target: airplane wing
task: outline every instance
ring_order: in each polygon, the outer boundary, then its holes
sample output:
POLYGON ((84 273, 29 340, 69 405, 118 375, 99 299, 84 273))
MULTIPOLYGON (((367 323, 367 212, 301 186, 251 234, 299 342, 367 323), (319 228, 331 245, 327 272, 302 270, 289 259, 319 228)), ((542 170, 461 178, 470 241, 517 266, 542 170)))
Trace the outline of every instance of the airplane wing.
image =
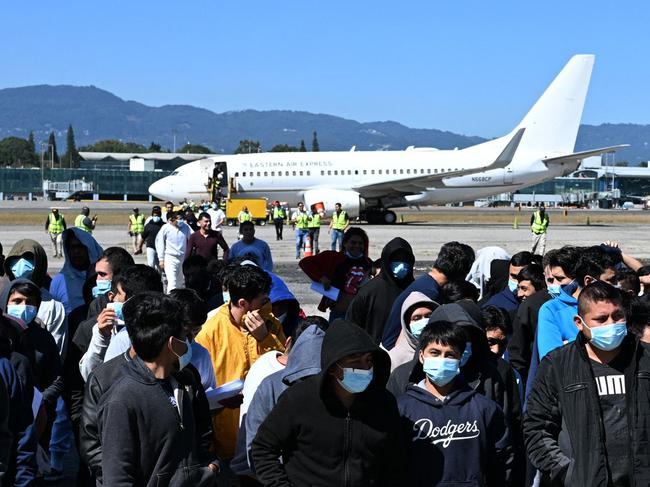
POLYGON ((389 193, 397 193, 405 195, 414 194, 418 194, 429 188, 440 185, 443 179, 448 178, 462 176, 494 169, 503 168, 509 165, 513 158, 518 147, 525 130, 525 128, 521 128, 515 134, 498 157, 491 164, 470 169, 455 171, 442 172, 433 174, 417 175, 374 184, 356 186, 353 189, 365 196, 382 195, 389 193))
POLYGON ((585 151, 578 152, 562 156, 547 158, 541 161, 548 166, 550 164, 558 164, 576 162, 580 162, 582 159, 607 153, 611 153, 615 151, 629 146, 629 144, 623 144, 619 145, 585 151))

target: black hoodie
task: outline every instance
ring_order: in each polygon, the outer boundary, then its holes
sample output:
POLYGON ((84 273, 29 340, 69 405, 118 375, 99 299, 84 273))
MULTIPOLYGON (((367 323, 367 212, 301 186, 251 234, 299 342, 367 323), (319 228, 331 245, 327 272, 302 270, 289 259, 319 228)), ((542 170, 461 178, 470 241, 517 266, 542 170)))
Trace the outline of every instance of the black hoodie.
MULTIPOLYGON (((523 453, 522 418, 521 401, 513 369, 510 365, 490 351, 485 333, 480 324, 481 309, 473 302, 465 300, 459 302, 443 305, 437 308, 430 317, 429 322, 446 321, 465 327, 472 345, 472 355, 461 370, 464 380, 475 390, 498 404, 504 412, 511 434, 511 441, 515 454, 514 462, 508 466, 508 485, 517 485, 523 474, 521 468, 524 462, 523 453)), ((413 360, 398 367, 392 372, 387 388, 397 396, 402 395, 410 384, 417 384, 426 377, 416 353, 413 360)))
POLYGON ((421 386, 409 386, 405 395, 399 398, 398 403, 403 419, 408 461, 408 485, 412 487, 440 485, 449 485, 501 487, 505 484, 506 465, 510 452, 508 431, 503 413, 497 404, 474 391, 461 379, 456 379, 454 388, 442 402, 421 386))
MULTIPOLYGON (((23 327, 15 319, 7 318, 4 333, 12 342, 15 351, 27 357, 36 380, 36 385, 43 394, 43 401, 50 407, 54 407, 57 399, 63 391, 63 385, 62 368, 58 349, 54 339, 50 333, 34 321, 23 327)), ((24 279, 17 279, 9 282, 0 295, 0 310, 6 314, 8 301, 12 291, 17 285, 31 281, 24 279)))
POLYGON ((404 486, 404 456, 399 417, 395 400, 385 388, 390 368, 389 356, 374 344, 369 336, 355 324, 337 319, 328 329, 324 338, 321 353, 321 373, 296 384, 283 393, 276 406, 261 425, 253 442, 252 454, 258 478, 264 485, 283 486, 404 486), (373 353, 373 380, 365 391, 357 395, 351 409, 347 410, 332 391, 332 377, 327 370, 343 357, 367 352, 373 353))
POLYGON ((171 404, 169 395, 140 358, 136 356, 133 360, 124 364, 122 371, 123 375, 100 400, 98 413, 99 431, 101 436, 103 484, 109 486, 198 486, 214 485, 214 475, 206 468, 211 457, 204 449, 204 432, 196 425, 194 403, 202 395, 201 384, 194 381, 186 382, 180 378, 185 370, 177 375, 180 409, 171 404))
POLYGON ((376 344, 380 344, 385 324, 395 300, 413 281, 413 267, 415 259, 411 246, 406 240, 396 237, 386 244, 382 252, 381 261, 381 271, 379 275, 361 287, 348 309, 346 316, 346 320, 354 322, 368 332, 376 344), (398 280, 391 271, 390 265, 393 255, 399 251, 403 251, 408 257, 405 261, 412 267, 404 278, 398 280))

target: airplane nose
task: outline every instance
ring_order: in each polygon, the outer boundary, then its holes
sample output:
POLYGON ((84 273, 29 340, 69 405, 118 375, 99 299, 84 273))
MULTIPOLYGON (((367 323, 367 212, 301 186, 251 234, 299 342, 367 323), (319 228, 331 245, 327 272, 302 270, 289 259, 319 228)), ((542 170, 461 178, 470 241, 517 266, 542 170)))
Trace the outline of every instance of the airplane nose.
POLYGON ((166 177, 154 182, 150 186, 148 190, 151 195, 159 199, 164 200, 168 200, 172 198, 172 189, 167 177, 166 177))

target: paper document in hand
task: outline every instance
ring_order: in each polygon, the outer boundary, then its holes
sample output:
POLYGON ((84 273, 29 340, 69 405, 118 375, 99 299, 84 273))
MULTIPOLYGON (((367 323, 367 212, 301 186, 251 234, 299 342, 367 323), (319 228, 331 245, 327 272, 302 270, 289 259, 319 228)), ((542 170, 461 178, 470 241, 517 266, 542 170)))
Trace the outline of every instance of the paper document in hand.
POLYGON ((337 301, 340 290, 337 288, 331 287, 326 290, 322 284, 318 282, 312 282, 311 287, 312 290, 332 300, 333 301, 337 301))
POLYGON ((214 389, 210 389, 206 390, 206 396, 211 410, 217 409, 222 407, 220 401, 236 396, 242 392, 244 384, 243 379, 237 379, 214 389))

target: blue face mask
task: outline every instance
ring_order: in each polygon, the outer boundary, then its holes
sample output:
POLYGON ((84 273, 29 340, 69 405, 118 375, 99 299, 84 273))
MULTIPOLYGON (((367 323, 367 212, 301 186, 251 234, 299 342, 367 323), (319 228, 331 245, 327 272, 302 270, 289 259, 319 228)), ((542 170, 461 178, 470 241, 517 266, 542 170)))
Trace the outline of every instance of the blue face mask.
POLYGON ((548 285, 547 288, 548 293, 554 298, 555 298, 560 295, 561 286, 556 284, 557 285, 548 285))
MULTIPOLYGON (((186 352, 182 355, 178 355, 172 348, 172 352, 179 358, 179 370, 183 369, 191 362, 192 356, 192 351, 191 344, 187 338, 186 338, 184 343, 186 344, 187 348, 186 352)), ((180 339, 174 338, 174 340, 181 341, 180 339)))
POLYGON ((33 274, 34 269, 34 265, 31 261, 24 258, 20 258, 11 266, 11 270, 16 279, 22 278, 27 279, 31 279, 33 274))
POLYGON ((112 282, 111 280, 97 280, 96 285, 92 290, 92 294, 95 299, 100 295, 104 295, 111 290, 112 282))
POLYGON ((566 294, 571 295, 578 289, 578 283, 574 280, 569 283, 561 286, 562 292, 563 290, 566 294))
POLYGON ((118 324, 124 324, 123 306, 124 302, 113 302, 111 307, 115 313, 118 324))
POLYGON ((450 383, 460 372, 459 360, 455 359, 436 357, 424 357, 423 369, 429 380, 437 386, 444 386, 450 383))
POLYGON ((409 327, 413 336, 417 339, 419 339, 423 330, 428 324, 428 318, 422 318, 422 319, 410 322, 409 327))
POLYGON ((462 367, 466 365, 472 355, 472 346, 471 342, 466 342, 465 350, 464 351, 462 356, 460 360, 460 366, 462 367))
POLYGON ((356 256, 347 251, 345 251, 345 254, 348 258, 353 259, 360 259, 362 256, 363 258, 363 253, 361 253, 358 255, 356 255, 356 256))
POLYGON ((153 216, 152 219, 153 222, 157 223, 161 221, 161 217, 159 216, 153 216))
POLYGON ((354 394, 365 391, 373 379, 373 369, 366 370, 362 369, 342 368, 343 372, 343 379, 341 380, 337 378, 337 380, 342 387, 347 391, 354 394))
POLYGON ((610 351, 619 347, 627 334, 626 321, 590 328, 584 321, 581 316, 580 319, 585 327, 587 327, 591 332, 592 337, 590 343, 601 350, 610 351))
POLYGON ((518 287, 518 281, 514 281, 510 279, 508 281, 508 287, 511 292, 516 292, 518 287))
POLYGON ((398 279, 402 279, 407 276, 411 269, 411 264, 404 262, 396 261, 390 263, 391 271, 394 276, 398 279))
POLYGON ((230 296, 228 291, 224 291, 223 293, 222 291, 222 296, 224 304, 225 303, 229 303, 230 301, 230 296))
POLYGON ((11 305, 7 305, 7 315, 20 321, 23 325, 27 325, 33 321, 37 317, 38 308, 32 305, 13 305, 9 304, 11 305))

